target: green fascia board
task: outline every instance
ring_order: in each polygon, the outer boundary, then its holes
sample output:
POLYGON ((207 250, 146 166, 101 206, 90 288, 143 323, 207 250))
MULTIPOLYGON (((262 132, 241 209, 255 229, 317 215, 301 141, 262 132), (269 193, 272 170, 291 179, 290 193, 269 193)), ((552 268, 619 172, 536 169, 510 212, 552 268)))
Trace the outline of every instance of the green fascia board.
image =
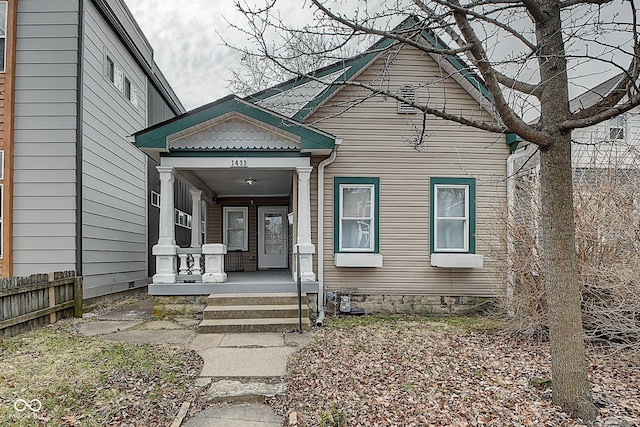
MULTIPOLYGON (((469 186, 469 248, 468 253, 475 254, 476 250, 476 201, 476 178, 434 177, 430 177, 430 182, 430 222, 429 226, 430 234, 430 253, 434 253, 435 244, 434 239, 434 228, 435 224, 434 220, 435 200, 435 194, 434 187, 439 184, 450 185, 465 185, 469 186)), ((451 253, 462 253, 457 251, 451 253)))
POLYGON ((522 138, 518 135, 514 133, 507 133, 506 136, 506 142, 509 147, 509 151, 512 155, 516 150, 517 149, 520 142, 524 142, 524 139, 522 138))
POLYGON ((166 138, 171 135, 222 115, 233 112, 246 116, 299 136, 301 140, 301 149, 305 150, 324 149, 333 149, 335 144, 335 137, 328 134, 312 128, 294 120, 249 103, 238 98, 234 94, 219 100, 134 134, 136 146, 140 148, 167 150, 166 138))
POLYGON ((373 253, 379 253, 380 241, 379 234, 380 224, 380 177, 334 177, 333 199, 334 203, 334 228, 334 253, 340 253, 339 243, 340 231, 340 184, 373 184, 375 189, 374 200, 375 205, 374 212, 374 249, 373 253))
POLYGON ((311 157, 310 153, 301 153, 300 151, 280 150, 270 150, 266 149, 252 150, 209 150, 187 149, 181 149, 177 150, 173 150, 169 153, 161 153, 160 157, 213 157, 239 157, 239 156, 248 158, 253 157, 311 157))

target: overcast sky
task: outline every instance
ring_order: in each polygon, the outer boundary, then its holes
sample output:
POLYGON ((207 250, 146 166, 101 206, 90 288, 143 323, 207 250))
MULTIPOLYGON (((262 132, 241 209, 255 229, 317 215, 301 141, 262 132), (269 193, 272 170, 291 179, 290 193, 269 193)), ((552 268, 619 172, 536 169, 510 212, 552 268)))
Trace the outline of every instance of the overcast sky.
MULTIPOLYGON (((234 7, 232 0, 189 0, 185 2, 178 2, 174 0, 124 0, 154 49, 156 62, 187 110, 209 103, 229 94, 228 81, 232 76, 228 69, 239 64, 239 55, 231 49, 224 46, 222 37, 234 46, 246 46, 247 40, 236 30, 230 28, 227 20, 241 26, 247 21, 234 7)), ((302 8, 309 5, 303 0, 277 0, 282 16, 290 16, 294 22, 302 19, 302 8)), ((584 91, 585 86, 572 88, 572 97, 584 91)), ((607 77, 598 72, 596 82, 590 82, 589 86, 602 81, 607 77)), ((264 4, 264 0, 247 0, 260 4, 264 4)))
POLYGON ((189 110, 218 99, 229 94, 227 81, 230 77, 229 66, 238 62, 238 55, 223 45, 220 35, 239 43, 243 42, 236 32, 230 30, 223 17, 237 23, 242 21, 242 16, 234 9, 232 0, 189 0, 185 3, 172 0, 125 0, 129 8, 154 49, 154 54, 156 62, 184 105, 189 110))

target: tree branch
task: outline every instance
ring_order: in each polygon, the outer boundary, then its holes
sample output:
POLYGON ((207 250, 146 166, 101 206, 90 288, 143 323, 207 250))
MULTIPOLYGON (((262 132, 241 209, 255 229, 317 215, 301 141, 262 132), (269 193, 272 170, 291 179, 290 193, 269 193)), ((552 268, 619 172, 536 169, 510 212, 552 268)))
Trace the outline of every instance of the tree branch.
POLYGON ((586 4, 604 5, 612 2, 614 0, 564 0, 566 1, 561 1, 560 4, 561 9, 562 9, 577 5, 586 4))
MULTIPOLYGON (((468 8, 464 8, 452 2, 444 0, 430 0, 433 2, 443 5, 453 11, 457 11, 489 23, 497 27, 502 29, 518 39, 519 40, 532 51, 536 51, 539 48, 535 44, 531 42, 521 34, 510 26, 490 17, 485 14, 478 13, 468 8)), ((432 10, 420 0, 414 0, 415 3, 423 10, 428 13, 432 10)))
POLYGON ((386 38, 392 39, 417 48, 425 52, 443 55, 457 55, 468 50, 468 46, 464 46, 457 49, 452 49, 430 48, 414 40, 413 36, 423 30, 422 26, 417 26, 407 29, 412 31, 411 37, 405 37, 397 32, 384 31, 377 29, 360 25, 337 14, 328 9, 318 0, 311 0, 312 3, 326 16, 330 19, 340 23, 356 32, 360 32, 365 34, 376 35, 386 38))
MULTIPOLYGON (((497 77, 493 68, 481 43, 470 24, 465 14, 456 9, 453 14, 459 29, 467 42, 471 47, 471 51, 476 61, 477 66, 485 81, 493 98, 498 113, 505 124, 510 130, 516 133, 525 139, 535 143, 542 147, 549 144, 548 139, 545 133, 538 130, 527 124, 521 119, 517 117, 506 101, 503 94, 497 77)), ((452 0, 457 3, 458 0, 452 0)))
POLYGON ((522 2, 535 21, 540 22, 545 22, 548 18, 542 10, 540 6, 536 0, 522 0, 522 2))

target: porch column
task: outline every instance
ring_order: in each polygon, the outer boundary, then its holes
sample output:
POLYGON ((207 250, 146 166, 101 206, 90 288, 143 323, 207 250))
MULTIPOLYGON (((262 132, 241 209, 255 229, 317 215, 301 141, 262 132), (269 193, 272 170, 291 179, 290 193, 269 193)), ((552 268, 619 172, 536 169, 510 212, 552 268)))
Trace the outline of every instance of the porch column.
POLYGON ((313 271, 313 255, 315 252, 315 247, 311 241, 311 221, 310 198, 310 176, 312 169, 311 165, 310 166, 296 167, 298 178, 298 195, 297 218, 297 249, 300 255, 300 273, 302 281, 315 281, 315 275, 313 271))
MULTIPOLYGON (((191 248, 201 248, 202 244, 201 216, 202 208, 202 190, 194 190, 190 190, 192 198, 192 208, 191 241, 191 248)), ((201 253, 196 253, 192 253, 193 261, 193 274, 201 274, 200 263, 201 253)))
POLYGON ((153 283, 176 283, 177 259, 177 248, 175 239, 174 200, 174 181, 175 183, 174 169, 170 167, 157 166, 160 179, 160 203, 159 236, 158 243, 153 247, 152 252, 156 259, 156 273, 153 277, 153 283))

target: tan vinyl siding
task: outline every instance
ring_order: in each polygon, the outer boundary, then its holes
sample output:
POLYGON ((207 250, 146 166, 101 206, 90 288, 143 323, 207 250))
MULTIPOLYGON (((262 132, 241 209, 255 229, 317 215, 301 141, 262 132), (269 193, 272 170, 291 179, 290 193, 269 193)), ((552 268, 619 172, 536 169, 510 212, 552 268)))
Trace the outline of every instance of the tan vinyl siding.
MULTIPOLYGON (((508 152, 503 135, 491 133, 428 116, 424 144, 418 151, 407 143, 421 127, 422 115, 397 114, 397 101, 380 97, 369 99, 343 113, 349 101, 360 97, 359 88, 345 88, 310 118, 308 122, 343 139, 335 162, 326 168, 324 192, 324 283, 326 289, 355 288, 362 294, 411 294, 492 296, 497 282, 497 268, 504 260, 494 260, 490 246, 498 246, 498 253, 503 253, 497 218, 506 205, 505 175, 508 152), (446 269, 430 267, 429 228, 429 177, 475 177, 477 188, 477 253, 484 256, 484 269, 446 269), (383 268, 338 268, 334 266, 333 217, 333 177, 380 177, 380 252, 384 258, 383 268)), ((448 111, 464 114, 475 119, 491 119, 478 105, 476 101, 451 78, 444 78, 436 63, 416 50, 404 48, 384 73, 382 66, 387 58, 381 58, 358 78, 363 81, 377 82, 382 80, 384 85, 393 90, 410 83, 417 87, 418 102, 426 102, 431 106, 446 106, 448 111), (417 85, 432 81, 428 88, 417 85)), ((317 174, 312 181, 312 211, 313 231, 317 230, 317 174)), ((319 158, 312 162, 316 172, 319 158)))

